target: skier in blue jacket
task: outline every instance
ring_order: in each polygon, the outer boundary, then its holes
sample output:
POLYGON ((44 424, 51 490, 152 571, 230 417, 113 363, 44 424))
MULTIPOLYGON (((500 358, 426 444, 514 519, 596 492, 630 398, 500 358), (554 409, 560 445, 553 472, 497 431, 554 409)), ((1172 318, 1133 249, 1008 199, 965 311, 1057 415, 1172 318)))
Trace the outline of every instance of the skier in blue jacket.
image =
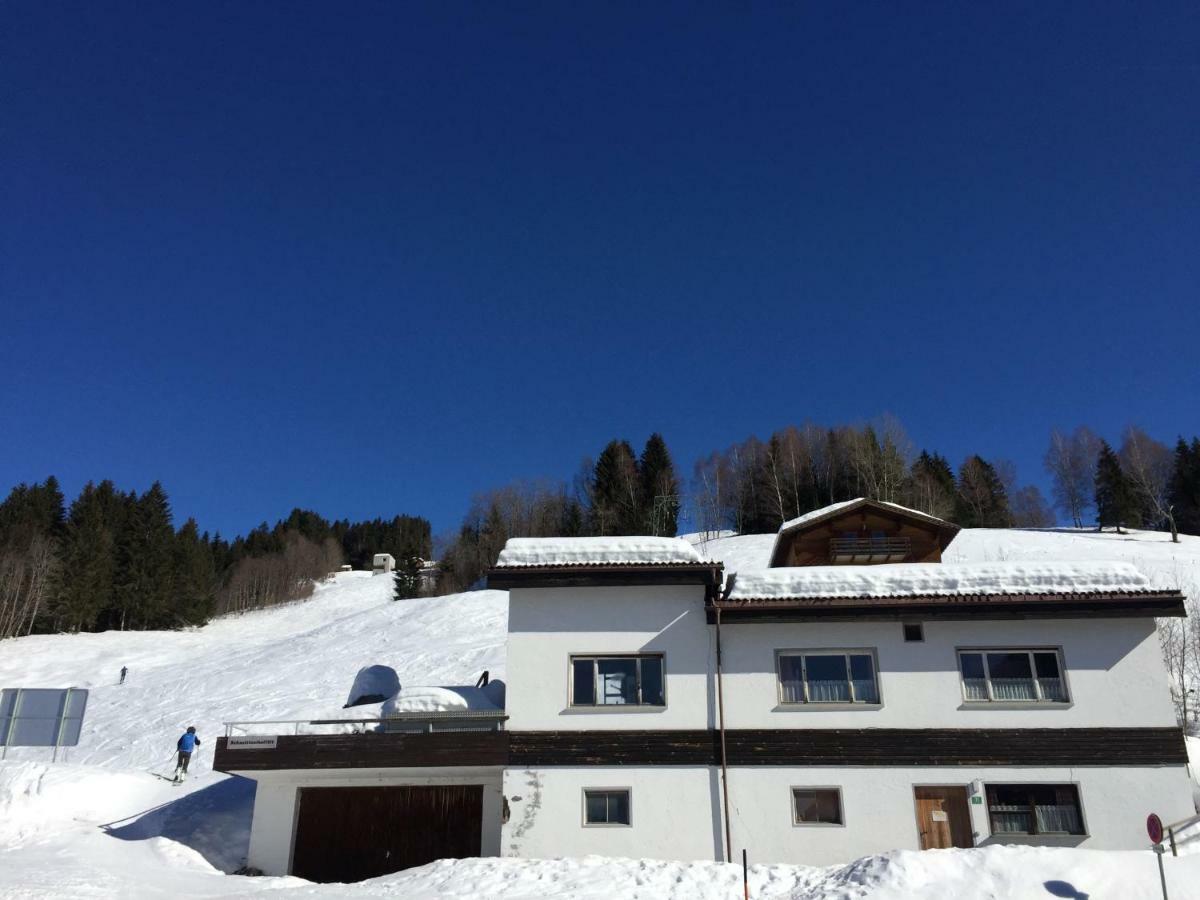
POLYGON ((180 782, 187 773, 191 756, 196 747, 200 745, 201 741, 197 735, 195 726, 189 726, 187 730, 179 739, 177 743, 178 759, 174 778, 175 782, 180 782))

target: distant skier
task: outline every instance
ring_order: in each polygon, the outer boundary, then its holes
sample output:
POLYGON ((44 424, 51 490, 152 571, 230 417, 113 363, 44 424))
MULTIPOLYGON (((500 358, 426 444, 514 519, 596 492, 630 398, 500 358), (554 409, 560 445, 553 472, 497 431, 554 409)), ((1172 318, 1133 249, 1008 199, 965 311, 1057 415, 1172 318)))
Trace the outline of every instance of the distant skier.
POLYGON ((197 735, 195 726, 189 726, 187 730, 180 738, 177 743, 178 759, 174 779, 177 783, 182 782, 187 772, 192 753, 201 742, 197 735))
POLYGON ((128 670, 127 666, 122 666, 120 673, 120 684, 122 685, 125 683, 128 670))

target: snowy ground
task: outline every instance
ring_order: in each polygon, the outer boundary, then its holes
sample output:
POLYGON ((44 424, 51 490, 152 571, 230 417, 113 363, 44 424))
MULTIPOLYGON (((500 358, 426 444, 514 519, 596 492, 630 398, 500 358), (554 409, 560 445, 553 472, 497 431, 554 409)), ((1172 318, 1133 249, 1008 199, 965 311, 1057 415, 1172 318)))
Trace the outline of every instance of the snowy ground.
MULTIPOLYGON (((254 784, 210 772, 211 750, 225 720, 336 718, 358 668, 375 663, 394 667, 405 685, 470 684, 485 669, 503 678, 506 594, 488 591, 401 602, 390 601, 391 580, 362 573, 338 574, 307 602, 218 621, 193 631, 33 637, 0 643, 0 687, 75 686, 91 689, 81 744, 53 766, 41 750, 13 750, 0 766, 0 897, 239 897, 265 890, 284 896, 529 900, 613 898, 714 900, 741 897, 740 869, 708 863, 681 864, 594 858, 550 861, 480 860, 444 862, 355 886, 314 886, 297 879, 226 876, 244 862, 254 784), (169 773, 175 739, 191 723, 205 741, 193 762, 193 778, 181 789, 150 773, 169 773), (122 664, 131 670, 126 686, 116 685, 122 664)), ((1152 854, 994 847, 971 851, 899 852, 829 869, 782 866, 751 867, 752 897, 806 900, 841 898, 1158 897, 1152 854)), ((1200 592, 1200 538, 1186 537, 1176 546, 1160 534, 1111 535, 1080 532, 964 531, 951 546, 947 561, 1113 560, 1132 563, 1156 584, 1200 592)), ((699 546, 700 552, 742 572, 764 566, 774 536, 726 536, 699 546)), ((1167 862, 1172 897, 1200 897, 1200 853, 1167 862)), ((1192 757, 1200 762, 1200 741, 1192 741, 1192 757)))

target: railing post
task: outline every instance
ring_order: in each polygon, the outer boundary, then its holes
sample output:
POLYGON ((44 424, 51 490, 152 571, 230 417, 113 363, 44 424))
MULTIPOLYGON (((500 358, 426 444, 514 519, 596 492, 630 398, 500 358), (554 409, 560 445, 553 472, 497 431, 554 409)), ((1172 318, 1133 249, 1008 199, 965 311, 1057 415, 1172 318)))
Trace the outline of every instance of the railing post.
POLYGON ((1169 827, 1168 830, 1169 841, 1173 857, 1178 857, 1177 848, 1173 827, 1169 827))

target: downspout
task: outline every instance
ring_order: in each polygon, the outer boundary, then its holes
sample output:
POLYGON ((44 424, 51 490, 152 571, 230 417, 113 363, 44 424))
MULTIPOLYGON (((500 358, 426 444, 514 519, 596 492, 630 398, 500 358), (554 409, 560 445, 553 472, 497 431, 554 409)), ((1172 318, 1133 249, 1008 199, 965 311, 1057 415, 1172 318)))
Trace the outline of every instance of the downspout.
POLYGON ((729 808, 728 777, 723 691, 721 631, 721 607, 714 603, 715 611, 716 637, 716 664, 721 764, 725 841, 725 862, 731 862, 732 858, 731 830, 729 808))

